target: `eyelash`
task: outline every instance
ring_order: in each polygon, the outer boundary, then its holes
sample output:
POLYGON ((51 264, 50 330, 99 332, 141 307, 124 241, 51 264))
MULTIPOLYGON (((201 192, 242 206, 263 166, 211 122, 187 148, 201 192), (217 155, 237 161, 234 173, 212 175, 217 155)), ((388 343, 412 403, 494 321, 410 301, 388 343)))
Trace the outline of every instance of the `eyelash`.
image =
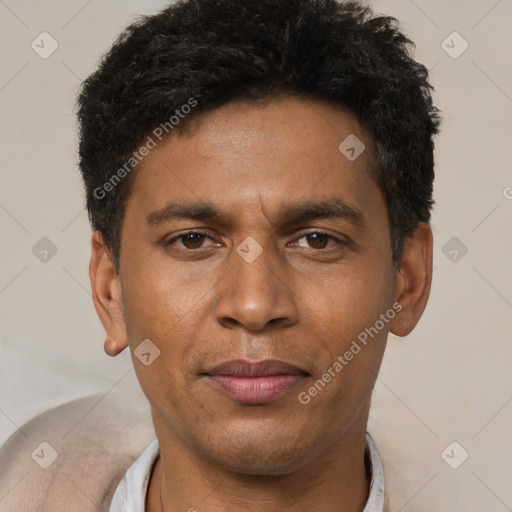
MULTIPOLYGON (((173 242, 180 239, 192 234, 200 235, 206 237, 207 237, 213 240, 209 233, 202 231, 195 230, 193 231, 186 232, 169 239, 166 243, 165 241, 165 245, 173 245, 173 242)), ((198 249, 190 249, 182 247, 178 247, 181 249, 189 251, 194 251, 202 249, 202 247, 198 249)))
MULTIPOLYGON (((208 232, 197 230, 186 232, 169 239, 165 243, 166 246, 170 245, 174 245, 174 242, 187 236, 192 234, 199 235, 209 238, 213 241, 213 239, 208 232)), ((299 237, 295 240, 297 241, 309 235, 316 234, 327 236, 331 240, 335 241, 339 245, 347 245, 347 243, 339 238, 322 231, 312 231, 310 232, 304 233, 299 237)), ((198 251, 205 248, 201 247, 195 249, 191 249, 183 247, 179 247, 177 248, 187 251, 198 251)), ((309 248, 318 251, 327 250, 329 247, 324 248, 320 249, 309 248)))

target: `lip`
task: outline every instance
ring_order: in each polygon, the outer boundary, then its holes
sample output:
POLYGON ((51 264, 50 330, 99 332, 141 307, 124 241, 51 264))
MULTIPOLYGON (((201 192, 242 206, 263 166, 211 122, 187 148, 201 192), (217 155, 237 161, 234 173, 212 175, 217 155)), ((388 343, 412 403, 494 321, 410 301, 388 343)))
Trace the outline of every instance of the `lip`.
POLYGON ((286 362, 277 360, 266 360, 258 362, 252 362, 241 359, 236 359, 216 366, 203 374, 207 381, 236 401, 249 404, 260 404, 270 402, 280 397, 296 387, 306 378, 310 375, 308 372, 286 362))

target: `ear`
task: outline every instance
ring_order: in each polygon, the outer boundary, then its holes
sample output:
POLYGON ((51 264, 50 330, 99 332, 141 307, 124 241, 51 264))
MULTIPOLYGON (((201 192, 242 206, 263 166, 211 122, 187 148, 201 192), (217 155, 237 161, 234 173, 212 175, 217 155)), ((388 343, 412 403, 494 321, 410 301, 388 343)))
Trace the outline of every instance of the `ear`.
POLYGON ((433 241, 431 226, 426 223, 420 223, 412 235, 405 241, 403 255, 397 277, 395 301, 401 305, 401 309, 391 322, 389 331, 398 336, 407 336, 415 327, 425 310, 430 292, 432 277, 433 241))
POLYGON ((109 251, 100 232, 94 231, 92 237, 92 250, 89 271, 94 306, 106 332, 106 338, 104 346, 105 352, 112 357, 117 355, 127 347, 127 338, 120 282, 109 251))

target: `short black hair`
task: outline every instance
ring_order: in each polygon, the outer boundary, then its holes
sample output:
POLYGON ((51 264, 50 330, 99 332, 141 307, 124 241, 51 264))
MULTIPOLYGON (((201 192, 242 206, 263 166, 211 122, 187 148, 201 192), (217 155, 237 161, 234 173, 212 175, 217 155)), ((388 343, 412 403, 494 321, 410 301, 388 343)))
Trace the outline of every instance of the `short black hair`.
POLYGON ((430 222, 434 173, 433 137, 439 130, 439 111, 433 105, 427 69, 412 58, 413 43, 400 31, 396 18, 375 15, 370 8, 352 1, 319 0, 180 0, 158 14, 141 18, 124 30, 93 74, 84 81, 78 100, 79 142, 80 167, 86 190, 87 206, 92 228, 101 232, 119 271, 121 231, 126 201, 130 191, 137 164, 156 137, 186 129, 188 122, 201 114, 236 100, 253 102, 293 96, 319 100, 349 109, 371 136, 377 150, 376 179, 386 198, 394 260, 399 262, 405 239, 412 234, 419 222, 430 222))

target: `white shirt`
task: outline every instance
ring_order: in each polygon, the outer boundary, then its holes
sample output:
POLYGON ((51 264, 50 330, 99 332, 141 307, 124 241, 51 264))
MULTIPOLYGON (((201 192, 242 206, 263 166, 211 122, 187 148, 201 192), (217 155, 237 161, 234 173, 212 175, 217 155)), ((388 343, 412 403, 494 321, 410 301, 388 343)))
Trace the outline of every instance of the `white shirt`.
MULTIPOLYGON (((145 512, 145 504, 148 485, 153 466, 160 452, 158 440, 154 440, 130 467, 116 489, 108 512, 145 512)), ((369 497, 363 512, 385 512, 385 498, 384 475, 382 464, 375 443, 367 432, 366 439, 370 457, 372 471, 369 497)))

